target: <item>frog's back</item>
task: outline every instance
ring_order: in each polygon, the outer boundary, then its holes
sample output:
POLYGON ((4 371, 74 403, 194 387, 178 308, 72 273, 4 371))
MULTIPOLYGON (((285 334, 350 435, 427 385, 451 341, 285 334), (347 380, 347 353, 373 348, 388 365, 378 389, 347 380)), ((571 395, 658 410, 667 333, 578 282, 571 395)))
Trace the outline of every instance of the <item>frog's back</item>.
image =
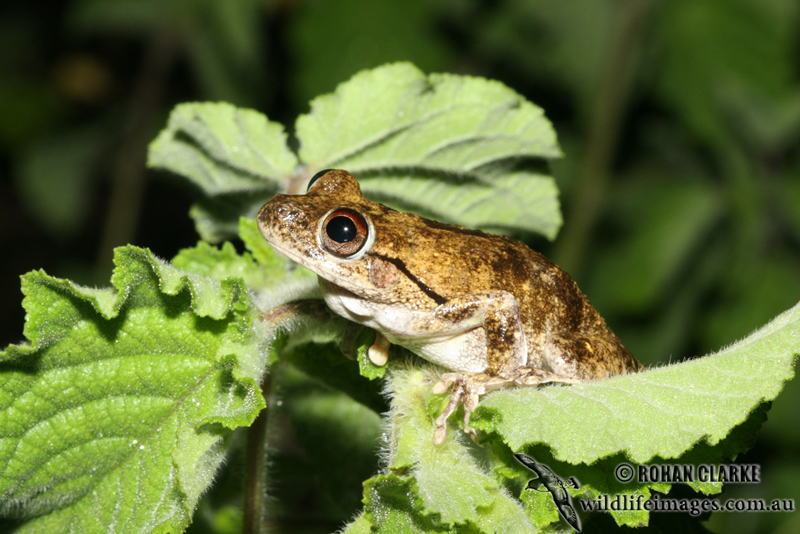
POLYGON ((459 265, 448 270, 447 286, 451 292, 447 297, 479 291, 500 290, 513 294, 517 302, 521 321, 530 345, 542 345, 542 339, 556 335, 593 338, 601 340, 609 346, 609 350, 625 355, 624 360, 635 361, 571 277, 543 255, 507 237, 456 227, 448 227, 448 231, 461 233, 462 239, 448 241, 459 244, 448 253, 459 265))

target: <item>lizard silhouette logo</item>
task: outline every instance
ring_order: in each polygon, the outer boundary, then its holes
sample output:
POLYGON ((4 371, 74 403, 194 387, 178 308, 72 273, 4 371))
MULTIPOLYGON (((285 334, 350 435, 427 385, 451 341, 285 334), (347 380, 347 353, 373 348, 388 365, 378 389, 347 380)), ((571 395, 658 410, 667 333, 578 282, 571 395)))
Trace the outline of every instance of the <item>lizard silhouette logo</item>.
POLYGON ((567 489, 567 485, 576 489, 580 488, 580 482, 573 476, 567 482, 558 476, 546 465, 536 462, 534 458, 520 453, 514 453, 517 460, 534 473, 536 477, 528 482, 526 489, 533 489, 539 491, 549 491, 560 515, 576 532, 581 532, 581 526, 580 519, 573 504, 571 496, 567 489))

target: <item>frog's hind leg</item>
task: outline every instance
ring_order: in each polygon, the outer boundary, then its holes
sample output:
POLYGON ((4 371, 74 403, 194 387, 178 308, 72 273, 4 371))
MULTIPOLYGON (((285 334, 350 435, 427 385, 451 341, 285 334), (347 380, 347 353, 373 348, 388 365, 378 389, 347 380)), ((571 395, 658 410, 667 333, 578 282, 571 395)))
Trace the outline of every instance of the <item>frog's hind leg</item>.
POLYGON ((639 363, 625 348, 614 334, 609 332, 603 336, 571 332, 551 334, 540 351, 535 353, 539 357, 528 361, 528 367, 539 367, 552 371, 555 375, 572 376, 584 381, 604 378, 631 372, 637 372, 643 369, 639 363))
POLYGON ((508 387, 531 386, 551 382, 576 383, 581 381, 571 377, 559 375, 543 369, 535 368, 520 368, 515 370, 501 373, 495 376, 484 373, 446 373, 442 375, 441 379, 432 389, 433 394, 441 394, 452 387, 449 403, 435 421, 434 444, 438 445, 442 443, 446 435, 447 419, 457 409, 459 404, 463 404, 464 410, 464 430, 475 439, 477 431, 468 425, 471 414, 477 406, 481 395, 496 390, 508 387))

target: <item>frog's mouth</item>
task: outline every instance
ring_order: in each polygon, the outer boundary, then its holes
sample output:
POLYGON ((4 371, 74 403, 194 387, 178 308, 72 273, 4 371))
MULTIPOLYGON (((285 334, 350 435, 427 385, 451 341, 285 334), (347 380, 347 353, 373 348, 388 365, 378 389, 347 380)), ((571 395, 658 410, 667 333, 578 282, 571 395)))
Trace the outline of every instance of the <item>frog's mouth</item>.
POLYGON ((319 275, 319 271, 314 264, 325 259, 323 254, 311 248, 311 252, 298 252, 296 247, 286 247, 279 241, 273 239, 271 235, 266 240, 276 251, 298 264, 307 268, 319 275))
POLYGON ((339 275, 334 268, 324 270, 320 264, 336 265, 338 263, 331 260, 331 255, 314 247, 310 247, 306 249, 298 251, 296 247, 286 247, 276 240, 274 242, 272 236, 268 237, 265 236, 266 240, 276 251, 285 256, 294 262, 310 270, 323 279, 332 284, 344 289, 348 286, 348 278, 345 274, 339 275))

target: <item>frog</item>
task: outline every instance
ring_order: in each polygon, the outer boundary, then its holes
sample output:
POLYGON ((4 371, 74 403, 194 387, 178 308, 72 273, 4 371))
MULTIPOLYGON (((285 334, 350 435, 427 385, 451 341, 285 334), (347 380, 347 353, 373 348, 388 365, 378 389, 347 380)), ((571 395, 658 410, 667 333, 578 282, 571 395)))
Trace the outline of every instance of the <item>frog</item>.
POLYGON ((434 421, 433 442, 438 445, 445 440, 449 417, 463 405, 463 430, 476 439, 476 430, 469 426, 470 417, 484 394, 503 388, 537 386, 550 383, 575 384, 643 370, 642 365, 632 356, 570 276, 543 255, 508 237, 431 220, 415 214, 399 211, 364 198, 356 177, 344 169, 325 169, 312 176, 305 194, 276 195, 259 210, 256 221, 263 237, 280 253, 317 274, 324 302, 333 313, 378 332, 376 362, 386 363, 385 351, 389 344, 399 345, 444 369, 431 391, 438 396, 450 390, 448 403, 434 421))

